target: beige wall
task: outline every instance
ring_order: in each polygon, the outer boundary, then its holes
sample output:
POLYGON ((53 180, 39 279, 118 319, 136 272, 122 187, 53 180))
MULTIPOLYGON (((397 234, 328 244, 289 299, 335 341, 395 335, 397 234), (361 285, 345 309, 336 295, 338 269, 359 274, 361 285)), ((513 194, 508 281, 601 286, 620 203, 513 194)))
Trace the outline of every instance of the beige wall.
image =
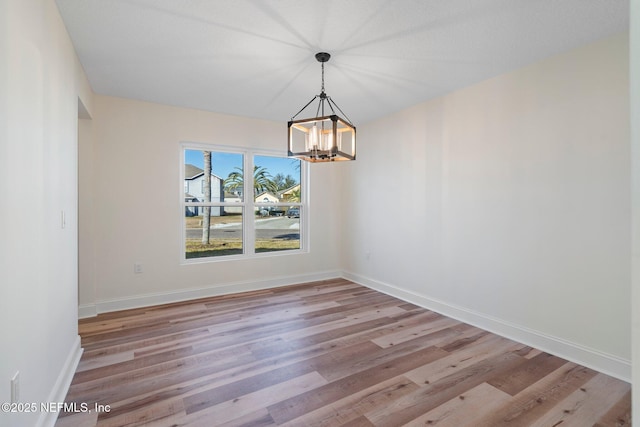
POLYGON ((640 426, 640 402, 640 0, 631 0, 630 60, 631 108, 631 150, 632 184, 632 229, 633 233, 632 250, 632 308, 633 320, 632 325, 633 347, 632 352, 633 374, 633 388, 632 392, 633 402, 632 413, 636 415, 633 420, 633 426, 640 426))
POLYGON ((342 200, 348 221, 342 242, 345 248, 347 276, 374 287, 407 298, 459 318, 546 349, 623 378, 630 379, 630 206, 628 44, 626 33, 502 75, 359 127, 359 159, 346 169, 350 195, 342 200), (379 195, 393 195, 394 212, 388 210, 379 195))
POLYGON ((85 119, 78 119, 78 192, 79 196, 78 211, 78 260, 79 264, 78 275, 78 300, 80 308, 85 304, 93 304, 96 299, 97 280, 96 273, 96 248, 99 243, 96 239, 97 232, 94 211, 94 201, 98 195, 94 192, 95 182, 95 176, 94 172, 95 166, 94 151, 93 120, 85 119))
MULTIPOLYGON (((0 365, 0 402, 10 402, 10 380, 16 372, 20 373, 20 402, 62 402, 81 353, 77 327, 77 254, 78 250, 77 197, 77 124, 79 99, 82 99, 84 114, 89 114, 91 107, 91 91, 53 0, 9 0, 0 2, 0 195, 0 365), (65 219, 64 228, 62 222, 63 211, 65 219)), ((37 412, 16 414, 0 412, 0 426, 26 427, 54 425, 56 413, 37 412)))
POLYGON ((87 221, 86 236, 81 235, 81 243, 86 240, 86 250, 80 255, 80 301, 81 315, 90 315, 102 311, 193 297, 238 291, 339 275, 339 218, 327 214, 338 198, 333 193, 339 182, 339 170, 332 165, 311 165, 310 180, 311 191, 310 240, 312 253, 270 256, 243 260, 180 265, 182 246, 181 239, 182 212, 180 208, 180 141, 277 150, 286 155, 286 122, 278 123, 96 95, 94 101, 94 118, 86 127, 87 150, 80 150, 80 201, 81 223, 87 221), (143 274, 134 274, 133 264, 143 263, 143 274))

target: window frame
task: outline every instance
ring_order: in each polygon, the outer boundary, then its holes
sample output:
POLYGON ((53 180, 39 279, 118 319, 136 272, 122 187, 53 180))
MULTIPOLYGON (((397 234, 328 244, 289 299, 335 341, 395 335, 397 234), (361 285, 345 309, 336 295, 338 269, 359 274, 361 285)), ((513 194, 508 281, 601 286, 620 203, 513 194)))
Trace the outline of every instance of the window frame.
POLYGON ((253 196, 253 180, 244 180, 242 202, 186 202, 184 189, 185 173, 185 150, 207 151, 242 155, 243 174, 247 171, 254 171, 254 156, 265 156, 281 158, 289 158, 286 151, 193 142, 180 142, 180 177, 183 183, 180 187, 179 205, 181 210, 180 218, 181 256, 180 264, 184 265, 260 258, 274 256, 285 256, 309 253, 309 170, 307 162, 300 160, 300 178, 301 198, 300 202, 272 203, 256 202, 253 196), (242 207, 242 253, 230 255, 186 258, 186 244, 185 209, 188 207, 242 207), (255 251, 256 230, 255 232, 256 209, 264 206, 294 206, 298 208, 300 213, 299 222, 300 248, 296 249, 260 252, 255 251), (248 193, 252 197, 247 197, 248 193))

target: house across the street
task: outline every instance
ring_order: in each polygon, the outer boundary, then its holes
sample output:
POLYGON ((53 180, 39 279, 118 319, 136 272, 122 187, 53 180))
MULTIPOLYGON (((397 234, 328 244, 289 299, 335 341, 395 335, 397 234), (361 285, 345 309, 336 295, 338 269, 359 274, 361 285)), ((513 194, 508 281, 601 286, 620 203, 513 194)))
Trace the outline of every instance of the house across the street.
MULTIPOLYGON (((206 202, 204 194, 204 170, 196 166, 189 164, 185 164, 185 178, 184 183, 185 201, 190 202, 206 202)), ((223 179, 211 173, 211 202, 224 202, 223 179)), ((200 216, 202 208, 195 206, 185 207, 185 216, 200 216)), ((223 207, 211 207, 211 216, 221 216, 223 213, 223 207)))

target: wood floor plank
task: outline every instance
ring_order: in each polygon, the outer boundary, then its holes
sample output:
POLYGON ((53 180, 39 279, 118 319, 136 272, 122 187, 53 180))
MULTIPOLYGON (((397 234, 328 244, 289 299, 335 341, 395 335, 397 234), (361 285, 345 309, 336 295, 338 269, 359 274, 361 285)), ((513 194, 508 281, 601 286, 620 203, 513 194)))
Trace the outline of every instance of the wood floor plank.
POLYGON ((430 321, 423 322, 422 324, 411 327, 406 327, 394 333, 387 334, 381 337, 371 340, 382 347, 388 347, 399 344, 417 337, 434 333, 444 329, 449 329, 461 323, 454 320, 439 316, 430 321))
MULTIPOLYGON (((134 396, 145 394, 166 386, 172 387, 176 385, 176 381, 187 382, 206 377, 208 382, 217 376, 233 376, 237 378, 239 374, 233 370, 246 371, 246 366, 252 363, 260 364, 251 354, 243 355, 228 355, 223 358, 214 353, 195 355, 188 358, 178 359, 132 371, 128 371, 117 374, 110 374, 106 372, 104 378, 86 382, 72 383, 68 393, 68 399, 76 400, 82 398, 92 400, 107 399, 114 402, 134 396), (232 371, 225 375, 225 371, 232 371)), ((265 372, 270 367, 264 367, 265 372)))
POLYGON ((581 387, 598 373, 594 371, 572 363, 567 363, 520 393, 506 406, 499 409, 489 416, 478 420, 478 426, 494 427, 532 425, 563 399, 581 387))
MULTIPOLYGON (((358 342, 362 340, 361 332, 367 333, 380 327, 392 324, 395 321, 389 317, 384 317, 370 320, 341 327, 318 333, 295 340, 291 341, 288 348, 292 350, 316 345, 335 340, 350 341, 347 339, 351 336, 356 336, 354 341, 358 342)), ((283 348, 274 350, 282 352, 283 348)))
MULTIPOLYGON (((298 376, 286 381, 245 394, 198 411, 191 411, 187 407, 186 416, 184 420, 185 425, 189 425, 194 422, 197 426, 202 421, 208 421, 213 425, 218 425, 226 423, 231 423, 240 418, 252 415, 257 407, 263 407, 280 402, 280 401, 326 384, 326 380, 316 372, 311 372, 306 374, 298 376)), ((188 404, 189 399, 185 399, 185 404, 188 404)))
POLYGON ((607 413, 601 416, 599 420, 595 423, 593 427, 627 427, 631 426, 631 390, 628 390, 622 398, 611 407, 607 413))
POLYGON ((355 419, 346 423, 342 424, 342 427, 375 427, 366 417, 362 416, 355 419))
POLYGON ((598 374, 578 389, 561 401, 533 423, 531 427, 557 426, 561 425, 564 427, 573 426, 578 427, 591 424, 597 418, 599 414, 605 413, 624 397, 630 390, 630 385, 620 383, 620 381, 603 374, 598 374))
MULTIPOLYGON (((336 350, 362 341, 371 340, 377 337, 383 336, 406 326, 422 320, 423 316, 419 313, 414 313, 409 317, 389 315, 382 323, 375 322, 371 324, 369 328, 362 328, 358 331, 352 330, 350 334, 344 334, 345 330, 340 329, 336 331, 334 327, 328 328, 328 330, 309 335, 311 328, 284 335, 280 335, 280 337, 287 336, 287 342, 278 344, 255 353, 259 357, 264 357, 274 353, 280 353, 291 350, 292 351, 304 348, 311 350, 318 348, 326 344, 330 344, 336 350)), ((335 326, 341 323, 329 321, 326 325, 330 325, 335 326)), ((460 330, 460 327, 456 327, 452 334, 460 330)))
POLYGON ((410 379, 418 384, 425 385, 433 384, 446 377, 490 358, 516 350, 520 346, 517 343, 495 335, 485 334, 478 339, 473 341, 474 345, 465 347, 457 351, 452 352, 448 352, 447 356, 428 365, 419 367, 405 374, 410 379))
MULTIPOLYGON (((178 372, 174 375, 169 375, 170 381, 156 376, 132 385, 126 393, 120 393, 117 398, 111 397, 112 410, 102 418, 117 416, 126 412, 136 411, 140 408, 158 401, 168 401, 180 396, 184 398, 244 379, 248 378, 257 374, 273 371, 273 362, 267 361, 257 361, 255 370, 249 369, 234 369, 227 371, 223 371, 223 375, 209 374, 210 367, 202 368, 193 375, 186 375, 187 372, 178 372)), ((106 389, 102 394, 108 398, 113 389, 106 389)))
POLYGON ((540 353, 521 366, 514 369, 490 380, 489 384, 506 392, 513 396, 557 369, 566 363, 566 360, 560 358, 546 353, 540 353))
POLYGON ((420 387, 403 376, 399 376, 379 383, 355 393, 349 395, 329 405, 323 406, 315 410, 306 413, 300 417, 285 423, 281 426, 290 427, 294 427, 302 425, 307 425, 319 427, 337 427, 360 418, 367 412, 384 405, 402 396, 417 390, 420 387))
POLYGON ((475 387, 493 377, 522 363, 525 359, 512 352, 507 352, 481 361, 471 366, 454 373, 435 382, 424 386, 419 390, 395 401, 392 405, 374 410, 366 415, 375 425, 388 426, 401 426, 408 423, 439 406, 475 387))
POLYGON ((196 412, 229 400, 229 396, 241 396, 273 385, 278 384, 299 376, 307 374, 313 371, 312 365, 307 363, 300 363, 276 369, 244 379, 184 398, 187 415, 191 413, 196 412))
POLYGON ((361 353, 355 357, 335 358, 331 358, 330 363, 317 367, 318 371, 326 378, 330 381, 345 377, 349 375, 387 363, 389 363, 408 355, 414 354, 422 349, 427 349, 432 347, 433 335, 443 335, 443 331, 437 331, 429 335, 420 336, 395 346, 384 348, 380 348, 374 343, 370 341, 367 343, 373 346, 370 351, 361 353))
POLYGON ((113 365, 118 363, 125 362, 133 360, 135 356, 135 352, 133 350, 129 350, 96 357, 86 358, 78 364, 77 372, 81 372, 96 369, 113 365))
POLYGON ((540 351, 340 278, 329 280, 108 313, 78 321, 84 352, 66 398, 66 402, 110 405, 111 411, 91 414, 61 413, 55 427, 163 427, 316 426, 389 427, 404 425, 472 426, 478 427, 550 425, 627 426, 631 423, 630 385, 540 351))
POLYGON ((482 383, 477 386, 458 396, 438 406, 432 410, 405 424, 405 427, 436 426, 437 427, 476 427, 478 418, 492 413, 498 408, 508 402, 510 396, 507 394, 486 383, 482 383))
POLYGON ((347 396, 358 392, 373 385, 402 374, 418 366, 425 364, 442 357, 448 353, 434 347, 427 348, 404 356, 385 364, 368 369, 332 382, 315 390, 293 397, 282 402, 268 407, 270 414, 277 423, 283 423, 299 417, 314 409, 331 404, 347 396))
MULTIPOLYGON (((397 307, 386 307, 379 310, 373 310, 341 317, 335 320, 326 319, 321 323, 316 324, 310 322, 309 327, 279 334, 279 336, 285 340, 290 341, 319 334, 325 333, 330 331, 334 331, 333 335, 342 336, 339 331, 344 331, 343 327, 347 327, 367 321, 377 321, 383 318, 389 318, 389 324, 395 323, 393 316, 405 312, 397 307)), ((364 330, 369 330, 372 328, 368 328, 364 330)))
MULTIPOLYGON (((271 427, 276 425, 266 408, 261 408, 251 413, 228 422, 222 423, 217 427, 271 427)), ((204 419, 200 425, 185 425, 185 427, 211 427, 211 420, 204 419)))
POLYGON ((147 426, 150 424, 167 425, 167 419, 176 413, 181 413, 185 410, 181 399, 175 399, 170 401, 153 402, 132 410, 113 416, 109 413, 102 413, 98 415, 98 419, 100 427, 118 427, 123 426, 132 427, 147 426))
POLYGON ((197 328, 188 331, 175 333, 168 333, 161 336, 149 339, 142 339, 125 344, 118 344, 110 346, 103 346, 91 345, 84 342, 82 343, 84 350, 81 364, 94 358, 98 358, 114 354, 131 351, 146 352, 157 347, 172 345, 187 340, 195 338, 197 339, 211 334, 207 328, 197 328))

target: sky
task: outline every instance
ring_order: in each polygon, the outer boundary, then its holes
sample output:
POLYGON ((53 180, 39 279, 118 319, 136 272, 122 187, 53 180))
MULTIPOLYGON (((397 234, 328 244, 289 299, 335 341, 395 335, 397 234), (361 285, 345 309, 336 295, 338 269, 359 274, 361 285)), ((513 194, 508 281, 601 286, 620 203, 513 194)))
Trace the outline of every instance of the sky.
MULTIPOLYGON (((254 164, 266 168, 271 175, 274 176, 281 172, 284 176, 291 175, 299 183, 300 170, 296 168, 300 161, 296 159, 266 156, 254 156, 254 164)), ((217 152, 212 152, 212 173, 217 176, 223 179, 227 178, 230 173, 236 170, 235 167, 241 168, 243 163, 241 154, 217 152)), ((204 161, 202 151, 185 149, 185 164, 191 164, 202 169, 204 168, 204 161)))

